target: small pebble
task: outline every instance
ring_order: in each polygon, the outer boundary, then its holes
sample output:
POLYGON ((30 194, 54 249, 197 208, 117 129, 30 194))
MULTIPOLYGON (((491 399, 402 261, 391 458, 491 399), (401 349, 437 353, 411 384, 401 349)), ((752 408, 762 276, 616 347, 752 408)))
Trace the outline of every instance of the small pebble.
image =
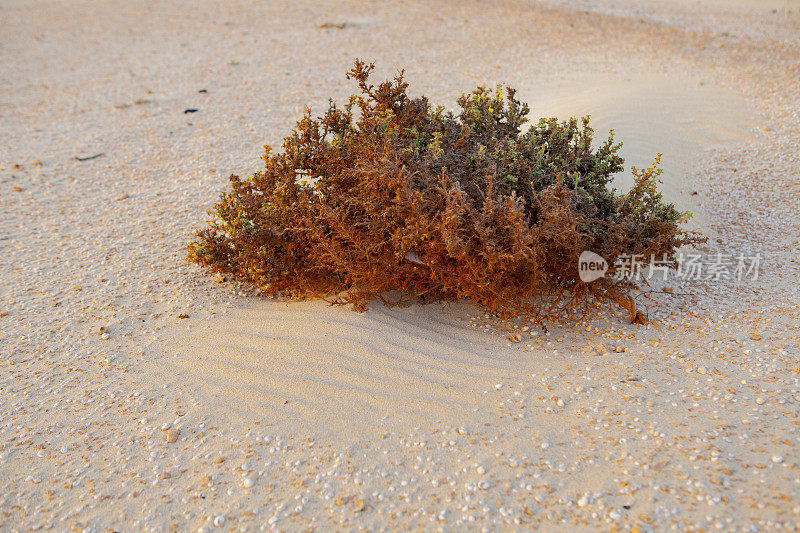
POLYGON ((165 438, 166 442, 171 443, 173 443, 177 441, 179 436, 179 432, 173 428, 169 428, 165 433, 165 438))

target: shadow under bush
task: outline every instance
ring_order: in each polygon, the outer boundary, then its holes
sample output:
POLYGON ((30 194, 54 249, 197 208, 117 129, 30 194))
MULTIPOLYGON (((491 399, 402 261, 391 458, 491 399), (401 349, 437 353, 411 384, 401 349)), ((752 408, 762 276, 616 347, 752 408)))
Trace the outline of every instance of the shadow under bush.
POLYGON ((189 246, 189 260, 259 287, 263 292, 293 297, 336 297, 335 301, 363 310, 370 299, 383 299, 390 289, 429 300, 468 299, 491 312, 563 319, 566 307, 582 307, 594 299, 615 301, 625 306, 628 285, 607 276, 587 284, 578 275, 578 256, 585 250, 595 251, 613 265, 620 255, 673 257, 677 247, 703 240, 678 228, 689 216, 664 203, 658 190, 658 161, 645 171, 634 170, 635 184, 627 194, 617 195, 609 186, 613 175, 624 169, 613 135, 593 150, 590 121, 543 119, 523 132, 529 107, 516 99, 514 89, 478 89, 459 98, 460 113, 446 112, 423 97, 410 98, 402 75, 374 86, 368 82, 373 66, 358 60, 347 76, 356 81, 359 90, 342 109, 332 102, 322 117, 313 119, 307 110, 277 155, 266 148, 264 169, 245 179, 231 175, 231 190, 222 194, 207 228, 199 230, 189 246))

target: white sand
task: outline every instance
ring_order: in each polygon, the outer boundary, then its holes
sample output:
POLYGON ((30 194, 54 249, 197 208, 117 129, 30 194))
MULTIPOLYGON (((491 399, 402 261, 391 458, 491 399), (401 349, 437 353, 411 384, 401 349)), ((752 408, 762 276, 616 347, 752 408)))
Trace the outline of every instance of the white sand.
POLYGON ((11 1, 0 7, 0 124, 6 147, 0 154, 0 366, 0 484, 0 530, 105 530, 410 529, 512 529, 524 524, 545 529, 690 529, 767 530, 800 527, 798 308, 800 221, 800 116, 800 7, 797 2, 689 2, 663 1, 524 4, 518 2, 372 3, 284 3, 259 8, 246 2, 150 4, 11 1), (247 288, 217 283, 184 262, 185 244, 231 173, 258 169, 261 144, 277 146, 307 102, 319 110, 330 95, 342 101, 351 88, 342 75, 356 55, 376 60, 381 76, 405 66, 412 92, 450 105, 471 86, 506 81, 534 106, 532 116, 592 113, 599 136, 613 126, 629 160, 640 167, 664 151, 666 196, 696 214, 691 226, 712 237, 703 253, 764 254, 761 279, 741 284, 670 280, 670 287, 693 296, 664 296, 648 304, 653 324, 629 326, 621 313, 602 312, 573 328, 551 327, 548 335, 533 325, 495 321, 464 302, 388 308, 375 304, 364 314, 318 302, 275 302, 256 297, 247 288), (598 341, 626 352, 600 354, 585 347, 598 341), (343 30, 317 28, 326 22, 350 24, 343 30), (523 343, 508 342, 511 332, 523 333, 523 343))

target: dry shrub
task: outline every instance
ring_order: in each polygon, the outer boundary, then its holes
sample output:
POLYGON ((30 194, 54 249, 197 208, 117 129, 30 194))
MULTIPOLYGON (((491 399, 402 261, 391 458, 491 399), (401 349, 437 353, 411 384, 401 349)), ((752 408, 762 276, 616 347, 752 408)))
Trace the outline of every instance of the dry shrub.
POLYGON ((335 297, 362 311, 371 299, 385 300, 386 291, 394 290, 429 301, 466 298, 494 313, 563 318, 565 306, 583 306, 594 299, 612 299, 624 304, 626 285, 607 277, 585 284, 578 276, 577 260, 583 250, 593 250, 612 264, 622 254, 673 256, 677 247, 701 240, 679 229, 687 215, 664 203, 656 188, 660 171, 655 166, 635 173, 635 185, 629 193, 619 196, 609 186, 613 175, 624 168, 612 135, 594 150, 589 121, 544 119, 523 132, 529 107, 516 99, 514 90, 479 88, 457 100, 461 110, 457 115, 431 105, 425 97, 410 98, 402 75, 374 86, 368 82, 373 66, 358 60, 347 76, 356 81, 360 91, 341 109, 332 102, 323 116, 314 120, 307 110, 277 155, 266 148, 264 169, 247 179, 230 176, 231 190, 222 194, 207 228, 198 231, 189 246, 189 260, 261 288, 263 292, 293 297, 335 297))

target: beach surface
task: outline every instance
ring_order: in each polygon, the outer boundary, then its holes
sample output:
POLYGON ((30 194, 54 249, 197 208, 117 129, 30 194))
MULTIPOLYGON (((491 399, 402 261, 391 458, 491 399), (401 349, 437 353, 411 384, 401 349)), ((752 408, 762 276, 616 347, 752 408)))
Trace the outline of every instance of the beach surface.
POLYGON ((0 531, 514 530, 524 526, 552 530, 796 530, 800 526, 800 153, 800 1, 647 0, 518 2, 511 1, 375 2, 106 2, 9 0, 0 10, 0 309, 0 531), (694 214, 687 227, 710 238, 695 251, 707 263, 757 258, 758 276, 686 276, 652 280, 636 298, 650 322, 632 326, 624 310, 603 308, 571 325, 497 319, 464 302, 370 306, 364 314, 323 301, 277 302, 231 281, 219 282, 186 261, 186 245, 233 174, 247 175, 259 169, 265 143, 277 150, 306 105, 321 113, 330 98, 343 103, 354 88, 344 76, 356 56, 376 62, 378 79, 404 69, 411 92, 453 109, 461 92, 505 82, 532 107, 531 117, 590 115, 599 139, 613 129, 628 163, 615 184, 622 191, 631 185, 630 165, 646 167, 662 152, 664 197, 694 214))

